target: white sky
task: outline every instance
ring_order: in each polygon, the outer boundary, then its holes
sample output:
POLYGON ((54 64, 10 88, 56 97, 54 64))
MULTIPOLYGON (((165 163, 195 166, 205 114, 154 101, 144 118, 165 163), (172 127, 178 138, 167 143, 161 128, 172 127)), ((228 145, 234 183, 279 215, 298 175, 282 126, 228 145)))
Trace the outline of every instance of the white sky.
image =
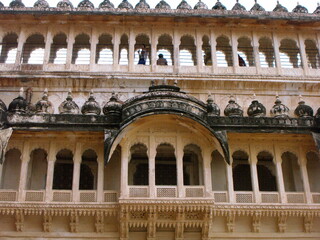
MULTIPOLYGON (((320 0, 298 0, 300 4, 308 8, 309 12, 313 12, 317 8, 317 4, 320 0)), ((277 0, 258 0, 258 3, 264 7, 268 11, 273 10, 276 5, 277 0)), ((290 11, 297 5, 297 0, 280 0, 280 3, 284 6, 290 11)), ((224 4, 229 11, 233 7, 237 0, 220 0, 220 2, 224 4)), ((240 3, 245 6, 249 11, 254 4, 254 0, 239 0, 240 3)), ((170 4, 171 8, 175 9, 182 0, 166 0, 166 2, 170 4)), ((210 9, 212 8, 216 1, 217 0, 201 0, 207 4, 210 9)), ((33 5, 36 0, 23 0, 24 4, 29 7, 33 6, 33 5)), ((147 0, 148 3, 153 9, 160 0, 147 0)), ((47 0, 51 7, 55 7, 60 0, 47 0)), ((97 8, 103 0, 91 0, 91 1, 97 8)), ((187 0, 188 3, 193 7, 199 0, 187 0)), ((122 0, 110 0, 116 7, 119 5, 122 0)), ((7 7, 12 0, 0 0, 7 7)), ((71 0, 75 8, 81 0, 71 0)), ((140 1, 138 0, 128 0, 134 6, 140 1)))

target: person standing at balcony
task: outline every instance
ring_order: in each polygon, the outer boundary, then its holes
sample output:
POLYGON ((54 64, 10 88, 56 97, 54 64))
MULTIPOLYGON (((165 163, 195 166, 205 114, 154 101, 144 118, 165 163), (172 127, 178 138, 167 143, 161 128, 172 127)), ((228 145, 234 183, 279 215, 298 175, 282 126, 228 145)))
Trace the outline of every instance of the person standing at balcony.
POLYGON ((145 45, 143 44, 141 49, 139 51, 138 49, 139 59, 138 65, 139 64, 145 65, 146 63, 147 58, 148 54, 147 50, 145 45))
POLYGON ((160 54, 158 55, 159 59, 157 61, 157 65, 168 65, 167 61, 164 57, 163 54, 160 54))

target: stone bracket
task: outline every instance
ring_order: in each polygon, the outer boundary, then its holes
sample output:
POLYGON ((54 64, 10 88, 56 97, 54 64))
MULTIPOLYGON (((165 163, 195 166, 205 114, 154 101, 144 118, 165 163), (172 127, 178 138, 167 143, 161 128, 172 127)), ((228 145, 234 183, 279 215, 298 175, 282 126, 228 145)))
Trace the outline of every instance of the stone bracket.
POLYGON ((104 132, 104 163, 107 164, 109 162, 111 153, 112 146, 116 138, 120 132, 118 129, 105 129, 104 132))
POLYGON ((225 156, 225 160, 229 165, 230 163, 230 155, 228 141, 227 135, 227 131, 211 131, 218 140, 223 150, 225 156))
POLYGON ((0 164, 2 164, 3 163, 6 149, 7 146, 10 138, 12 134, 13 130, 12 128, 10 128, 6 129, 0 130, 0 164))
POLYGON ((317 147, 320 153, 320 133, 316 133, 312 132, 312 135, 317 147))

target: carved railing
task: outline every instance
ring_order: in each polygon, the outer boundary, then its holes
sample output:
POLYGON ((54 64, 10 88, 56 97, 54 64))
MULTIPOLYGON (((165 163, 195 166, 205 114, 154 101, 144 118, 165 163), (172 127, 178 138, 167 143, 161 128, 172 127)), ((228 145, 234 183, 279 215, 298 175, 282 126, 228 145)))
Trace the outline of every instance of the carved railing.
POLYGON ((236 203, 254 203, 254 197, 253 192, 246 191, 246 192, 235 191, 236 203))
POLYGON ((147 186, 129 186, 129 197, 134 198, 148 198, 149 196, 149 187, 147 186))
POLYGON ((159 198, 176 198, 177 196, 177 187, 175 186, 157 186, 156 189, 156 197, 159 198))
POLYGON ((45 195, 45 191, 43 190, 26 190, 24 193, 24 200, 28 202, 43 202, 44 200, 45 195))
POLYGON ((302 203, 300 204, 306 203, 305 194, 304 192, 288 192, 286 193, 287 197, 287 203, 294 204, 295 204, 302 203))
POLYGON ((71 202, 72 200, 72 191, 70 190, 56 190, 52 191, 52 201, 55 202, 71 202))
POLYGON ((228 192, 226 191, 215 191, 213 192, 214 196, 214 199, 216 203, 225 203, 229 202, 228 196, 228 192))
POLYGON ((312 193, 312 197, 313 203, 318 204, 320 204, 320 193, 312 193))
POLYGON ((279 197, 279 193, 277 192, 261 192, 261 202, 264 203, 278 203, 280 202, 279 197))
POLYGON ((79 193, 79 202, 95 202, 97 201, 96 196, 97 191, 95 190, 80 190, 79 193))
POLYGON ((118 202, 119 198, 119 193, 117 191, 113 191, 109 190, 108 191, 104 191, 103 202, 106 203, 114 203, 118 202))
POLYGON ((186 186, 184 187, 185 189, 185 197, 188 198, 200 198, 204 197, 205 189, 204 191, 204 186, 186 186))
POLYGON ((0 202, 12 202, 17 201, 18 191, 12 190, 0 190, 0 202))

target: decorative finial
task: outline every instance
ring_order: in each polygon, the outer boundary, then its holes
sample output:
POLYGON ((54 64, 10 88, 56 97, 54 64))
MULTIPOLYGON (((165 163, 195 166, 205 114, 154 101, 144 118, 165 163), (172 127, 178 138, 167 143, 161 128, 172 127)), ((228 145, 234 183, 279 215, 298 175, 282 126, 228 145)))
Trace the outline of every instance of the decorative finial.
POLYGON ((151 86, 152 88, 155 84, 155 81, 153 80, 151 80, 151 86))
POLYGON ((174 80, 174 86, 177 86, 178 84, 178 80, 174 80))
POLYGON ((257 94, 253 93, 253 101, 257 101, 256 95, 257 94))
POLYGON ((93 89, 91 89, 90 93, 90 97, 93 97, 94 93, 93 89))
POLYGON ((19 92, 19 96, 22 97, 23 97, 24 91, 23 87, 21 87, 19 92))

